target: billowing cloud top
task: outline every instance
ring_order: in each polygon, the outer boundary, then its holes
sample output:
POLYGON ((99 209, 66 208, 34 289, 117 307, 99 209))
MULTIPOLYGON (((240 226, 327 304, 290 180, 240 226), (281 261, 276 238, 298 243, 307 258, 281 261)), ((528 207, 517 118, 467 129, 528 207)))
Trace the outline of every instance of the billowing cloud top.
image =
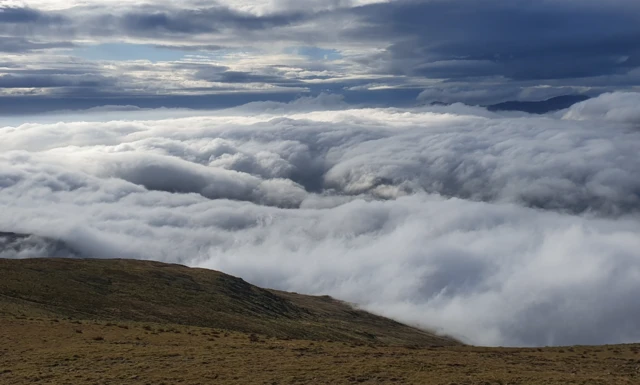
MULTIPOLYGON (((636 292, 640 291, 640 157, 640 120, 635 108, 640 97, 637 93, 613 93, 586 101, 558 113, 541 116, 492 113, 483 108, 461 105, 402 108, 354 108, 335 95, 299 99, 292 103, 262 102, 216 112, 168 109, 100 108, 87 112, 31 117, 34 122, 0 124, 0 232, 25 233, 63 241, 67 248, 84 256, 152 259, 217 269, 240 276, 258 285, 313 294, 329 294, 402 321, 451 334, 471 343, 497 345, 587 344, 629 342, 640 340, 636 292)), ((2 240, 4 257, 19 258, 53 253, 50 244, 34 238, 2 240)))
POLYGON ((0 83, 1 113, 89 108, 107 104, 164 107, 213 108, 260 100, 290 101, 299 96, 330 92, 343 94, 349 102, 381 105, 414 103, 419 94, 421 103, 452 102, 486 105, 512 99, 537 100, 565 94, 597 95, 605 91, 637 89, 640 76, 640 3, 635 0, 549 0, 545 1, 513 0, 329 0, 297 1, 283 0, 203 1, 45 0, 0 1, 0 83))

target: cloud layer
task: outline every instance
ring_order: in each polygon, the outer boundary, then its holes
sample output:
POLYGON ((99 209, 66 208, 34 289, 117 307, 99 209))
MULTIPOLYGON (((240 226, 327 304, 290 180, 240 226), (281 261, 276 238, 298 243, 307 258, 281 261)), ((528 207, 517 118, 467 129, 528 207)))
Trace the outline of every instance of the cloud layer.
POLYGON ((180 110, 146 111, 107 109, 76 116, 75 121, 30 123, 0 127, 0 230, 35 234, 63 240, 75 250, 88 256, 153 259, 211 268, 238 275, 258 285, 314 294, 329 294, 402 321, 448 333, 472 343, 496 345, 592 344, 637 341, 640 337, 639 313, 634 294, 640 290, 640 218, 640 161, 636 157, 640 135, 632 106, 638 94, 608 94, 554 115, 498 114, 462 105, 413 108, 352 108, 330 94, 289 103, 254 103, 242 107, 188 117, 180 110), (102 116, 122 118, 97 121, 102 116))

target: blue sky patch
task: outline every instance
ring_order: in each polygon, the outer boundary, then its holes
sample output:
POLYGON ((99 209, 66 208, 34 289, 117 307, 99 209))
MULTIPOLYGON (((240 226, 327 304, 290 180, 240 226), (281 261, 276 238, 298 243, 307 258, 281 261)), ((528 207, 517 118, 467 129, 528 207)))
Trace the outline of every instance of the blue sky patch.
POLYGON ((114 60, 118 61, 137 60, 148 60, 153 62, 166 61, 174 61, 182 59, 186 55, 191 53, 191 52, 159 47, 151 45, 122 43, 104 43, 104 44, 85 46, 77 48, 72 51, 73 55, 89 60, 114 60))

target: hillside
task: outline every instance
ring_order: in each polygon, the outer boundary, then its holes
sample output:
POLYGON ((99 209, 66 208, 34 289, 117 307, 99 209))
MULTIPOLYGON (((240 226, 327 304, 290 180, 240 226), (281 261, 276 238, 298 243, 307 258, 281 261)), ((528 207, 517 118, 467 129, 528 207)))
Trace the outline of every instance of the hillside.
POLYGON ((315 297, 258 288, 238 278, 215 271, 149 261, 78 259, 0 259, 0 314, 58 317, 77 319, 91 319, 164 323, 216 328, 283 338, 356 342, 379 345, 416 345, 420 346, 457 345, 456 341, 419 330, 379 316, 355 309, 344 303, 326 296, 315 297))
POLYGON ((60 259, 0 260, 0 383, 4 385, 41 384, 191 384, 389 384, 484 385, 637 384, 640 379, 640 345, 516 349, 472 347, 357 310, 337 300, 261 289, 234 277, 213 271, 147 261, 60 259))

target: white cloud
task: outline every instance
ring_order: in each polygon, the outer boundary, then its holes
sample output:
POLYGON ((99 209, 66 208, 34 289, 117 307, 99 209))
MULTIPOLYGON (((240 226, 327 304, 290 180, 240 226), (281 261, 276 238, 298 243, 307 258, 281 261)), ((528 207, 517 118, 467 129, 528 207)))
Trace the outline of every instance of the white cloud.
POLYGON ((564 114, 564 119, 573 120, 599 120, 630 124, 638 128, 640 127, 640 113, 638 106, 640 102, 640 93, 621 92, 603 94, 596 98, 579 103, 568 109, 564 114))
POLYGON ((162 110, 163 120, 148 120, 154 111, 125 111, 126 120, 89 121, 104 111, 75 116, 79 121, 62 123, 29 123, 0 130, 0 231, 25 232, 61 239, 83 254, 98 257, 144 258, 207 267, 238 275, 255 284, 313 294, 329 294, 402 321, 436 329, 482 345, 529 345, 633 342, 640 338, 635 294, 640 288, 639 163, 635 154, 640 145, 640 132, 615 119, 598 119, 638 96, 626 93, 595 100, 609 108, 574 120, 545 116, 505 116, 462 105, 408 109, 354 109, 326 96, 290 104, 258 103, 202 116, 172 118, 189 112, 162 110))

